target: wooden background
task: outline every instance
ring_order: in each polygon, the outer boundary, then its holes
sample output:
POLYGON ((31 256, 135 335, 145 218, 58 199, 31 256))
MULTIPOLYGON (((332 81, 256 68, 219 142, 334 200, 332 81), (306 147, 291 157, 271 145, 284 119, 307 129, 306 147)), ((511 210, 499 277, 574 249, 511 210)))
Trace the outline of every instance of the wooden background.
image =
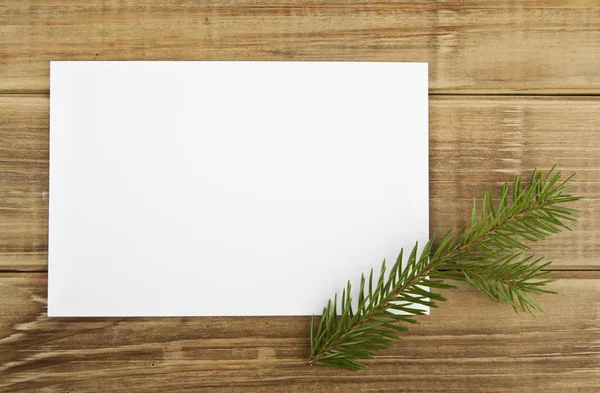
POLYGON ((70 392, 93 391, 293 392, 358 391, 599 392, 600 386, 600 3, 596 0, 352 1, 342 0, 244 1, 128 0, 3 0, 0 4, 0 391, 70 392), (577 204, 583 213, 573 232, 558 235, 534 250, 553 259, 556 295, 539 298, 547 313, 536 318, 514 314, 508 307, 490 303, 487 298, 465 286, 446 293, 450 301, 431 313, 395 349, 384 352, 362 374, 307 366, 309 320, 305 317, 257 318, 114 318, 46 319, 48 159, 48 78, 49 60, 312 60, 427 61, 430 65, 430 125, 431 229, 439 232, 465 222, 471 199, 508 178, 557 163, 560 169, 577 172, 575 192, 586 198, 577 204))

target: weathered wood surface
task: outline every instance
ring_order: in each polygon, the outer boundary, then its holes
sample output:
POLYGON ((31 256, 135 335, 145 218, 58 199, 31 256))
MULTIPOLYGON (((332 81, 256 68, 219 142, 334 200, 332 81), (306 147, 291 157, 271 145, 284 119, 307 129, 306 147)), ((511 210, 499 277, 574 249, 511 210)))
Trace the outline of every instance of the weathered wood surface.
POLYGON ((0 273, 0 321, 0 391, 63 392, 136 391, 213 392, 345 392, 349 391, 480 392, 600 392, 600 222, 600 5, 597 0, 517 0, 503 3, 495 0, 388 1, 300 0, 281 2, 270 0, 156 1, 88 0, 5 0, 0 3, 0 273), (219 318, 49 319, 45 317, 48 177, 48 73, 50 60, 251 60, 428 61, 430 73, 430 158, 431 230, 439 233, 466 222, 472 198, 508 178, 557 163, 560 169, 577 172, 574 192, 586 198, 577 203, 583 214, 571 233, 563 233, 533 248, 554 260, 556 282, 551 286, 561 294, 540 299, 548 312, 535 319, 496 304, 465 286, 448 293, 449 301, 427 317, 394 349, 384 353, 359 375, 325 368, 310 368, 306 365, 308 318, 219 318))
POLYGON ((577 273, 561 272, 553 274, 559 280, 550 286, 559 295, 547 295, 539 299, 547 312, 534 318, 528 315, 516 315, 509 306, 492 303, 483 295, 462 284, 458 290, 445 291, 449 301, 426 317, 393 349, 382 353, 366 371, 355 374, 341 370, 319 367, 308 367, 307 360, 309 317, 149 318, 122 319, 117 318, 49 319, 45 316, 46 275, 42 273, 0 273, 0 391, 71 392, 104 391, 127 392, 149 391, 198 392, 346 392, 350 391, 465 392, 503 392, 510 390, 525 392, 600 392, 600 276, 598 272, 577 273))
POLYGON ((0 92, 47 92, 50 60, 305 60, 426 61, 430 63, 431 91, 439 93, 489 93, 598 94, 600 90, 600 9, 597 0, 524 0, 505 2, 495 0, 395 1, 297 0, 293 2, 279 2, 270 0, 158 1, 145 2, 114 0, 5 0, 0 3, 0 92))
MULTIPOLYGON (((526 174, 535 167, 548 168, 555 162, 563 169, 577 172, 574 192, 586 198, 576 205, 582 210, 581 219, 573 226, 574 232, 559 234, 533 249, 555 261, 553 269, 600 269, 600 98, 485 97, 473 96, 435 96, 430 101, 430 122, 431 230, 441 234, 452 226, 464 224, 469 216, 472 198, 481 198, 484 191, 517 174, 526 174)), ((47 97, 3 96, 0 102, 0 270, 45 270, 47 265, 48 141, 48 101, 47 97)), ((397 153, 402 154, 402 146, 397 153)))

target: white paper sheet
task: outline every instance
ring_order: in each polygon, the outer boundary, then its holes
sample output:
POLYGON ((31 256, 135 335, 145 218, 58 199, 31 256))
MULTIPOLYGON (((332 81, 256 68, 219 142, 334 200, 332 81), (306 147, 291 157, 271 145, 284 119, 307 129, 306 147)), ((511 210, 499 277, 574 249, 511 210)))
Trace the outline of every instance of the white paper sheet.
POLYGON ((319 314, 328 299, 351 279, 357 284, 360 274, 380 265, 384 257, 394 262, 400 249, 428 239, 428 120, 427 63, 295 62, 51 62, 48 316, 181 316, 298 315, 319 314))

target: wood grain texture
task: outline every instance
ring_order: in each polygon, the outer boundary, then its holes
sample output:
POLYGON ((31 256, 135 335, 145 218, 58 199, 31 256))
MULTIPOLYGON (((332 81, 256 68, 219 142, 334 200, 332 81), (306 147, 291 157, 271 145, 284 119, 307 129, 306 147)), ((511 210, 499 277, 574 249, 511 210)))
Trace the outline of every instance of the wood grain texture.
POLYGON ((48 186, 48 159, 49 155, 48 130, 49 103, 47 98, 30 97, 26 98, 0 97, 0 269, 11 269, 34 270, 45 269, 47 262, 48 186))
POLYGON ((481 198, 486 189, 494 186, 498 193, 503 182, 517 175, 528 175, 534 168, 548 169, 555 163, 566 173, 576 172, 573 192, 585 199, 573 205, 581 210, 581 216, 571 232, 564 232, 532 247, 532 251, 554 260, 553 269, 569 269, 600 268, 600 223, 598 217, 600 210, 600 98, 589 99, 558 97, 530 98, 520 97, 454 97, 431 97, 430 103, 430 229, 440 234, 445 232, 450 226, 467 225, 473 198, 481 198))
MULTIPOLYGON (((534 247, 534 251, 555 261, 553 269, 600 269, 600 102, 600 98, 480 97, 431 97, 430 106, 430 191, 431 230, 441 234, 451 227, 465 224, 469 216, 472 199, 481 197, 486 189, 492 187, 500 188, 500 183, 519 174, 526 174, 534 168, 548 168, 556 161, 564 171, 576 171, 575 192, 586 198, 577 204, 582 214, 572 233, 562 233, 534 247)), ((0 97, 0 244, 0 270, 45 270, 47 261, 48 137, 48 99, 44 97, 0 97)))
POLYGON ((335 369, 307 366, 309 317, 148 318, 52 318, 45 317, 46 275, 37 273, 0 274, 0 391, 71 392, 105 391, 126 392, 158 391, 231 392, 345 392, 349 391, 464 392, 504 392, 508 390, 527 392, 595 392, 600 390, 600 303, 600 275, 596 272, 580 273, 577 278, 568 272, 554 274, 559 280, 551 285, 560 295, 547 295, 540 299, 547 312, 534 319, 528 315, 517 315, 507 306, 492 303, 483 295, 462 284, 458 290, 444 291, 449 300, 421 321, 394 349, 383 352, 378 359, 370 361, 366 371, 357 374, 335 369))
POLYGON ((600 98, 573 95, 600 95, 600 5, 597 0, 444 0, 390 1, 298 0, 287 2, 268 0, 154 1, 116 0, 5 0, 0 3, 0 272, 0 304, 0 391, 57 392, 346 392, 350 391, 467 392, 600 392, 600 139, 600 98), (46 318, 46 273, 47 266, 48 174, 48 72, 50 60, 254 60, 429 61, 430 98, 430 228, 438 233, 466 222, 472 199, 508 178, 557 163, 564 171, 577 171, 574 192, 586 198, 577 203, 583 214, 571 233, 563 233, 533 248, 553 260, 556 295, 539 299, 547 312, 536 318, 515 314, 506 306, 494 304, 479 293, 463 285, 458 290, 445 292, 449 301, 427 317, 393 349, 384 353, 360 374, 307 366, 309 319, 305 317, 203 318, 46 318), (518 94, 523 96, 484 96, 518 94))
POLYGON ((207 2, 174 0, 145 2, 114 0, 4 0, 0 5, 0 92, 47 92, 50 60, 305 60, 426 61, 430 63, 431 91, 439 93, 526 93, 599 94, 600 90, 600 9, 597 0, 516 0, 505 2, 494 0, 477 0, 348 2, 344 0, 297 0, 293 2, 221 0, 207 2))

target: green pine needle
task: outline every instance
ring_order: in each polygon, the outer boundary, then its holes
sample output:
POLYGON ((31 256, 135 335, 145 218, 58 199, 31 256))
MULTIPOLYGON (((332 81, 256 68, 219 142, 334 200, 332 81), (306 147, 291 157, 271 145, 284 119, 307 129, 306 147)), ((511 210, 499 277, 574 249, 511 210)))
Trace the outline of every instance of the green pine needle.
POLYGON ((325 306, 320 321, 313 316, 310 333, 311 350, 309 364, 337 367, 353 371, 361 370, 365 365, 359 360, 375 357, 375 351, 391 347, 402 332, 408 331, 408 324, 417 323, 416 317, 425 313, 417 305, 437 307, 437 303, 447 299, 432 290, 454 288, 445 280, 459 280, 467 282, 484 292, 492 301, 508 303, 516 312, 525 311, 532 314, 543 309, 532 299, 531 294, 552 293, 543 287, 553 280, 546 277, 549 272, 544 269, 551 263, 524 253, 530 248, 525 242, 538 242, 564 229, 570 230, 568 224, 576 219, 578 210, 563 206, 581 198, 565 194, 573 175, 561 181, 561 173, 552 168, 546 175, 534 170, 530 183, 525 187, 518 176, 511 185, 504 183, 497 204, 493 202, 491 191, 486 192, 479 209, 474 201, 470 224, 457 232, 449 231, 436 243, 435 234, 419 251, 418 244, 413 247, 403 268, 403 249, 389 271, 384 260, 378 275, 371 269, 369 276, 362 275, 355 303, 350 282, 338 298, 338 293, 325 306))

